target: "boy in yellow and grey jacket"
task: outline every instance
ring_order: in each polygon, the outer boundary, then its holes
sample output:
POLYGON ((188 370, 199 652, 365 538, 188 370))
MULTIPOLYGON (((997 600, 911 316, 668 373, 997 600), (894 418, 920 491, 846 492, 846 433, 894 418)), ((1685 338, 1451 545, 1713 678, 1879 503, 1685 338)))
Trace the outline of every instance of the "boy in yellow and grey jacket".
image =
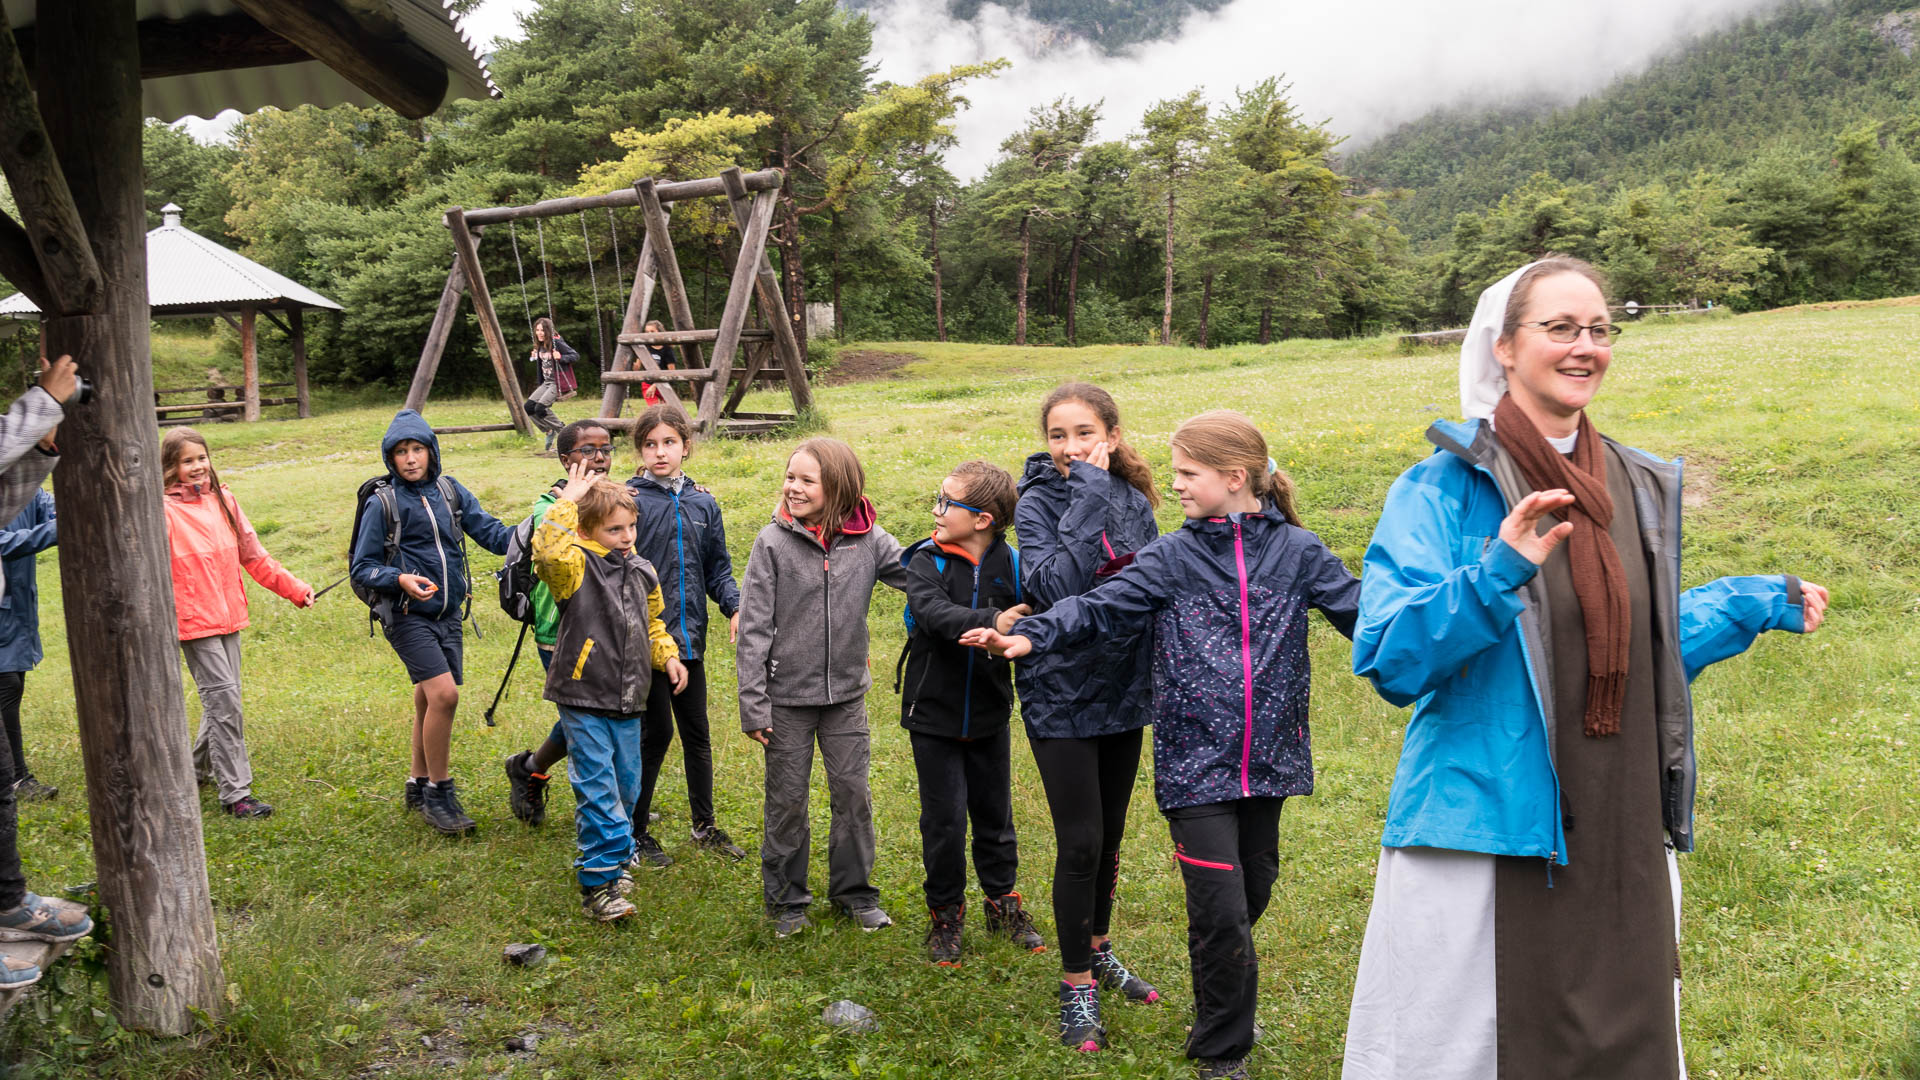
POLYGON ((533 567, 560 606, 558 637, 543 696, 557 704, 569 751, 569 777, 576 799, 577 871, 587 915, 605 923, 631 916, 629 864, 634 844, 630 812, 638 798, 641 773, 640 722, 655 669, 664 672, 678 691, 687 678, 676 644, 660 619, 663 603, 655 568, 633 551, 637 511, 625 486, 602 480, 578 463, 569 470, 569 480, 533 537, 533 567))

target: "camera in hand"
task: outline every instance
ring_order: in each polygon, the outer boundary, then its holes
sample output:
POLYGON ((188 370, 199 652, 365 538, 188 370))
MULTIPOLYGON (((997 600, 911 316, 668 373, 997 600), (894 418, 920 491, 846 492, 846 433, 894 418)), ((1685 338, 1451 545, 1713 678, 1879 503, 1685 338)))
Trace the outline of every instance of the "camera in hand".
POLYGON ((73 405, 84 405, 90 402, 94 395, 94 388, 92 383, 82 376, 75 375, 75 389, 66 404, 73 405))

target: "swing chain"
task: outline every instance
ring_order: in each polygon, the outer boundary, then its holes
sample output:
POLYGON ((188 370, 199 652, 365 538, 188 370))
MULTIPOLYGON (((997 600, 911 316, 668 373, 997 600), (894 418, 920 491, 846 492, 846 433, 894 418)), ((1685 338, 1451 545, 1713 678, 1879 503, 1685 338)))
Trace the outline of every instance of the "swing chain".
POLYGON ((533 338, 534 331, 524 274, 524 268, 517 245, 517 235, 512 219, 509 223, 510 240, 515 260, 520 293, 523 303, 523 312, 527 323, 529 340, 533 338))
POLYGON ((556 323, 551 286, 551 277, 544 245, 544 231, 542 219, 536 218, 536 228, 539 245, 539 253, 545 290, 548 319, 556 323))

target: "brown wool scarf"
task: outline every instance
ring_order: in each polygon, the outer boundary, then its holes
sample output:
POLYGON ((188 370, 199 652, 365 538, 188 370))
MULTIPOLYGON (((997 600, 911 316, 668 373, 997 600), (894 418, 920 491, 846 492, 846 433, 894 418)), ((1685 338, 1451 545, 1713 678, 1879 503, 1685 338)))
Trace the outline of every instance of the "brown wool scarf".
POLYGON ((1583 412, 1575 448, 1570 457, 1557 452, 1509 395, 1501 397, 1494 414, 1494 433, 1533 490, 1565 489, 1575 495, 1575 503, 1554 515, 1575 525, 1567 541, 1573 587, 1584 617, 1589 673, 1583 732, 1591 738, 1618 734, 1630 653, 1631 609, 1623 565, 1608 530, 1614 510, 1606 479, 1606 448, 1583 412))

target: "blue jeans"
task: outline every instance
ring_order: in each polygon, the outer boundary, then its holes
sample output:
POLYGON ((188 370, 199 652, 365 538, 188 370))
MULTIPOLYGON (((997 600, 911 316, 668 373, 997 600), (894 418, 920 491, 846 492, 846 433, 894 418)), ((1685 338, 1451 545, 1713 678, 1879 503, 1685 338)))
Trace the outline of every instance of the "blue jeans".
POLYGON ((576 799, 575 818, 579 854, 575 864, 581 886, 594 887, 616 879, 634 850, 631 810, 638 797, 641 784, 641 724, 638 717, 614 718, 558 706, 569 751, 568 776, 576 799))

